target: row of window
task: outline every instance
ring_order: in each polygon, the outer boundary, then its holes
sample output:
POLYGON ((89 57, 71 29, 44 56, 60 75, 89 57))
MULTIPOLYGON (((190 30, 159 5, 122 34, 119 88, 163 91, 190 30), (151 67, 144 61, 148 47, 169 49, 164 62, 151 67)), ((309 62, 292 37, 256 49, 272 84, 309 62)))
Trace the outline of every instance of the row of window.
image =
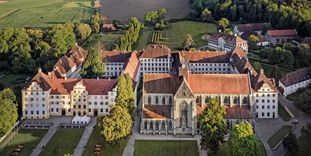
MULTIPOLYGON (((275 103, 275 99, 272 100, 268 99, 267 100, 263 99, 260 101, 263 103, 265 103, 265 100, 268 104, 269 103, 272 101, 272 103, 275 103)), ((259 101, 257 98, 256 100, 257 104, 259 101)))
POLYGON ((152 71, 156 70, 163 71, 167 71, 167 67, 161 67, 163 68, 159 67, 147 67, 149 68, 146 67, 142 69, 145 71, 149 71, 152 70, 152 71))
MULTIPOLYGON (((31 95, 45 95, 45 92, 35 92, 31 91, 30 94, 31 95)), ((28 95, 28 92, 25 92, 25 95, 28 95)), ((31 90, 34 90, 32 87, 31 90)), ((37 89, 38 89, 38 88, 37 87, 37 89)))
MULTIPOLYGON (((266 97, 264 96, 271 97, 269 96, 275 97, 276 95, 277 94, 273 94, 265 93, 266 94, 262 93, 261 96, 261 97, 266 97)), ((259 97, 260 96, 257 92, 256 97, 259 97)), ((265 90, 263 89, 262 89, 263 91, 265 90)), ((268 91, 269 91, 269 90, 268 89, 268 91)))
POLYGON ((217 67, 218 66, 219 67, 224 66, 222 67, 229 66, 229 64, 225 63, 190 63, 190 66, 195 67, 196 67, 200 66, 198 67, 203 66, 201 67, 209 66, 213 66, 217 67))
POLYGON ((212 71, 214 69, 214 71, 222 71, 220 70, 225 71, 230 71, 230 68, 198 68, 194 68, 194 70, 203 71, 212 71))
POLYGON ((142 67, 146 67, 155 66, 168 66, 168 63, 166 62, 162 63, 142 63, 142 67))
MULTIPOLYGON (((270 105, 266 105, 268 106, 266 108, 265 105, 262 105, 261 108, 263 109, 268 108, 266 109, 270 109, 270 105)), ((272 109, 275 109, 275 105, 272 105, 272 109)), ((256 105, 256 109, 260 108, 258 107, 260 106, 256 105)))
MULTIPOLYGON (((155 98, 155 104, 159 104, 159 97, 157 96, 153 97, 155 98)), ((152 104, 152 99, 150 95, 148 97, 148 104, 152 104)), ((160 104, 166 104, 166 97, 162 97, 162 103, 160 104)), ((172 98, 173 97, 169 96, 169 100, 168 104, 172 104, 172 98)))
MULTIPOLYGON (((261 117, 271 117, 270 114, 271 116, 270 112, 264 113, 263 111, 261 114, 261 117)), ((272 115, 273 118, 275 118, 275 112, 273 112, 272 115)), ((256 114, 257 119, 258 118, 258 114, 256 114)))

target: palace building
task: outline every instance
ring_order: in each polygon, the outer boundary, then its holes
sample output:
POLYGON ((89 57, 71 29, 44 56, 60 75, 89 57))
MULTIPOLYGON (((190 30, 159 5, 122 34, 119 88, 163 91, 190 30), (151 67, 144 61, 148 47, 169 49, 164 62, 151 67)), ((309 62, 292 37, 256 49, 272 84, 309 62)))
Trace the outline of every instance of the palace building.
POLYGON ((255 118, 278 118, 278 93, 272 80, 268 79, 262 71, 257 73, 248 60, 245 51, 238 47, 233 48, 231 51, 198 51, 194 52, 186 51, 171 51, 167 46, 159 44, 151 44, 141 51, 130 52, 110 51, 101 51, 100 55, 107 69, 103 79, 81 79, 78 72, 83 60, 81 59, 77 65, 69 65, 73 67, 60 67, 59 63, 53 71, 46 74, 39 70, 37 74, 31 81, 22 91, 23 118, 47 118, 51 116, 59 116, 64 115, 73 116, 78 115, 97 116, 101 116, 109 113, 111 103, 115 105, 115 101, 117 86, 117 77, 121 74, 129 74, 134 82, 135 96, 138 91, 138 82, 142 81, 142 95, 140 107, 141 109, 141 133, 152 134, 195 134, 199 133, 199 128, 197 123, 198 117, 208 105, 210 98, 215 98, 219 100, 221 105, 225 107, 226 111, 225 118, 230 129, 236 123, 242 121, 247 121, 254 123, 255 118), (65 69, 63 75, 59 74, 59 69, 65 69))

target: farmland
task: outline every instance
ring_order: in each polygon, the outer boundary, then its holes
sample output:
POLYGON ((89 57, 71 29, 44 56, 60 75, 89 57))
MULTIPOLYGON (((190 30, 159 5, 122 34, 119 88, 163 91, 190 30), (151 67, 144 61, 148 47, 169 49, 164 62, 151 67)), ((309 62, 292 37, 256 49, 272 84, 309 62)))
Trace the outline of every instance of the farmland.
POLYGON ((87 22, 90 18, 93 13, 93 10, 91 5, 91 1, 87 0, 10 0, 4 3, 0 3, 0 28, 9 27, 7 26, 14 27, 46 27, 52 24, 63 23, 68 21, 79 22, 87 22))
POLYGON ((139 20, 143 20, 144 15, 147 11, 160 9, 161 8, 165 8, 167 11, 167 18, 169 19, 176 18, 174 19, 181 18, 188 16, 190 10, 188 2, 188 0, 126 0, 128 1, 120 0, 100 0, 101 2, 101 14, 105 16, 109 19, 118 20, 122 22, 126 22, 129 18, 133 16, 138 18, 139 20))

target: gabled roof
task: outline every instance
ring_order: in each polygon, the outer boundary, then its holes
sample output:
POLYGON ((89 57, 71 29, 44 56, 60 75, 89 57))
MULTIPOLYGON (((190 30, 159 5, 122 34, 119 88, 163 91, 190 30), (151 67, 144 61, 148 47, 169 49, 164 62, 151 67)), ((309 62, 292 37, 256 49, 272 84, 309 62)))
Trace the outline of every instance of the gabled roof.
POLYGON ((230 54, 228 53, 223 52, 207 51, 199 51, 195 52, 183 51, 178 53, 179 55, 179 60, 187 60, 187 62, 192 63, 227 63, 229 62, 230 54))
POLYGON ((258 75, 256 76, 251 79, 252 83, 252 87, 255 91, 259 90, 262 86, 263 84, 267 84, 273 91, 277 91, 276 87, 275 86, 270 79, 267 78, 264 73, 262 69, 260 72, 261 73, 256 74, 258 75))
POLYGON ((246 24, 240 24, 236 25, 237 29, 241 32, 250 32, 259 31, 263 31, 261 30, 265 27, 270 27, 270 23, 250 23, 246 24))
POLYGON ((220 38, 222 38, 227 42, 231 43, 235 45, 239 43, 246 43, 247 41, 242 39, 241 37, 225 33, 221 32, 219 32, 211 34, 210 39, 217 40, 220 38))
POLYGON ((311 79, 311 67, 306 68, 300 69, 299 70, 291 72, 287 74, 280 80, 282 84, 286 87, 290 86, 291 85, 299 83, 303 81, 311 79))
POLYGON ((140 53, 138 52, 132 52, 130 57, 125 65, 123 71, 124 69, 123 73, 125 74, 129 74, 133 81, 135 81, 137 76, 139 76, 139 73, 138 73, 140 66, 140 62, 138 56, 139 58, 140 53))
POLYGON ((294 29, 287 29, 283 30, 268 30, 267 33, 269 35, 272 37, 287 37, 291 36, 289 37, 294 37, 298 36, 296 30, 294 29))
POLYGON ((168 57, 169 54, 170 56, 170 50, 166 45, 160 44, 149 44, 143 52, 141 56, 139 57, 142 58, 164 58, 168 57))
MULTIPOLYGON (((171 117, 171 109, 172 105, 144 105, 143 111, 144 115, 144 118, 163 119, 170 119, 171 117)), ((161 100, 160 98, 159 102, 161 100)))
POLYGON ((185 79, 181 76, 177 76, 168 74, 144 74, 144 91, 147 93, 168 93, 175 94, 177 90, 180 86, 182 84, 183 80, 186 80, 191 89, 193 93, 198 94, 250 94, 251 91, 249 79, 247 74, 189 74, 185 79))
POLYGON ((43 90, 46 91, 51 90, 52 95, 53 94, 69 94, 73 89, 73 87, 79 83, 82 83, 86 88, 90 95, 105 95, 114 87, 115 87, 117 80, 115 79, 66 79, 50 77, 42 72, 40 70, 36 75, 24 89, 28 88, 31 83, 34 82, 38 83, 43 90))
POLYGON ((100 51, 100 55, 102 60, 102 62, 121 62, 126 63, 130 57, 131 55, 131 53, 129 52, 124 52, 113 50, 115 51, 100 51))

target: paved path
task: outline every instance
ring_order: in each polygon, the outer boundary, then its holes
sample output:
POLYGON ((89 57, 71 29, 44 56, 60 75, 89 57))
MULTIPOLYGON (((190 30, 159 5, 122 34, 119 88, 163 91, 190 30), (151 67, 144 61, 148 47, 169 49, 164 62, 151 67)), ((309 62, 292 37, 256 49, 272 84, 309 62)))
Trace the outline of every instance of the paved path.
POLYGON ((98 118, 94 117, 92 118, 91 118, 90 122, 86 127, 82 136, 76 148, 75 148, 73 156, 81 156, 83 154, 84 148, 88 142, 89 139, 92 133, 93 129, 93 128, 96 124, 97 123, 96 119, 98 118))
POLYGON ((41 154, 42 148, 43 146, 44 148, 55 133, 57 129, 58 124, 53 124, 53 125, 42 139, 38 145, 36 147, 31 154, 31 156, 39 156, 40 152, 41 154))

